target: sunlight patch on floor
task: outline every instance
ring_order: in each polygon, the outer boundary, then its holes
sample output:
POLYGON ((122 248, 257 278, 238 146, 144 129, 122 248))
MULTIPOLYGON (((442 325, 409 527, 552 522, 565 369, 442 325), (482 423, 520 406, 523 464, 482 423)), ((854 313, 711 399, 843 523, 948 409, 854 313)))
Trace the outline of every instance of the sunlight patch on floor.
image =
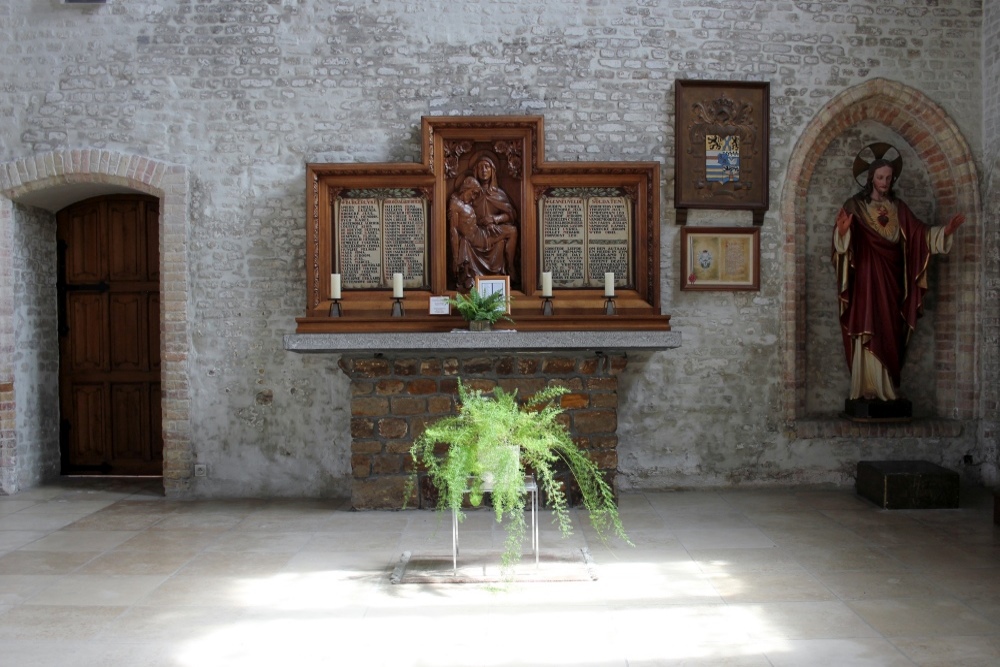
POLYGON ((181 644, 175 657, 182 667, 271 667, 275 664, 433 665, 439 667, 520 663, 538 665, 621 665, 622 655, 631 660, 720 660, 789 651, 787 643, 769 625, 766 611, 759 606, 732 606, 722 603, 712 588, 699 583, 705 578, 697 571, 678 572, 677 590, 684 591, 688 604, 664 604, 664 590, 650 589, 646 600, 638 583, 662 573, 662 565, 647 563, 615 563, 614 585, 620 584, 631 597, 580 594, 592 589, 589 583, 562 584, 547 589, 554 597, 536 597, 530 585, 512 593, 488 593, 475 586, 452 586, 440 589, 412 586, 399 596, 396 587, 379 588, 384 573, 341 570, 284 574, 240 581, 238 595, 246 606, 245 618, 181 644), (689 604, 698 591, 705 597, 703 603, 689 604), (562 591, 579 604, 571 606, 558 594, 562 591), (552 640, 559 637, 574 637, 571 643, 552 640), (437 605, 444 596, 449 605, 437 605))

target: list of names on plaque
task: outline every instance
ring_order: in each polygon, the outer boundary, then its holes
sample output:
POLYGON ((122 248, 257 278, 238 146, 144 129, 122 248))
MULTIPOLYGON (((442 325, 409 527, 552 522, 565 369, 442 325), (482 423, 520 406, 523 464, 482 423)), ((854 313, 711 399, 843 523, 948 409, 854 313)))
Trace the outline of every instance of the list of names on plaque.
POLYGON ((386 199, 383 203, 384 259, 385 275, 390 281, 393 273, 403 273, 404 287, 415 288, 424 285, 425 270, 426 222, 425 208, 421 199, 386 199))
POLYGON ((584 218, 584 212, 581 198, 554 197, 544 199, 543 218, 543 236, 549 243, 572 242, 582 245, 585 239, 584 218))
POLYGON ((617 286, 627 286, 632 280, 632 224, 631 202, 627 197, 587 196, 573 197, 542 197, 540 214, 542 231, 540 238, 543 271, 552 271, 553 284, 563 288, 602 287, 605 272, 614 272, 617 286))
POLYGON ((339 261, 337 267, 342 275, 343 285, 350 288, 374 288, 382 285, 381 257, 382 237, 380 207, 377 199, 342 199, 337 202, 335 217, 339 234, 339 261))
POLYGON ((593 197, 588 200, 588 255, 589 279, 592 286, 603 280, 606 272, 614 272, 616 287, 628 284, 631 278, 630 245, 630 213, 627 199, 620 197, 593 197))
POLYGON ((585 268, 584 251, 582 246, 545 245, 543 252, 543 266, 546 271, 553 271, 553 284, 563 287, 582 287, 585 283, 584 266, 585 268))
POLYGON ((348 289, 385 288, 392 287, 392 273, 402 273, 405 287, 418 288, 426 285, 426 262, 427 207, 423 198, 362 198, 340 197, 334 202, 335 237, 338 241, 334 259, 334 271, 341 273, 343 286, 348 289))
POLYGON ((542 262, 544 270, 553 272, 553 284, 564 287, 581 287, 585 285, 584 256, 586 239, 585 234, 584 211, 581 198, 559 197, 546 197, 542 204, 542 262))

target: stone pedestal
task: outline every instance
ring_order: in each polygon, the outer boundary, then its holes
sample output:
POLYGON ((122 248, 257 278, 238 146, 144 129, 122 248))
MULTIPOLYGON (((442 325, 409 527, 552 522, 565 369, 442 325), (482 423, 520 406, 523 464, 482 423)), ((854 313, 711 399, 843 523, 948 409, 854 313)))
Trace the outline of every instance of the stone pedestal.
POLYGON ((934 509, 959 507, 959 495, 960 481, 958 473, 926 461, 862 461, 857 464, 857 476, 856 487, 858 494, 870 500, 885 509, 934 509))
POLYGON ((889 401, 862 399, 846 399, 843 416, 854 421, 908 421, 912 419, 912 403, 906 399, 900 399, 889 401))

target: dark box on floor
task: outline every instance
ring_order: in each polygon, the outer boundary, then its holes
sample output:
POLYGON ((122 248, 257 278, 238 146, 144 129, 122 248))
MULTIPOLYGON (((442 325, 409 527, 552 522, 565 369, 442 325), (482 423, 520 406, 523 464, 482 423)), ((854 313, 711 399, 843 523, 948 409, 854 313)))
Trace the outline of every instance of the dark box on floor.
POLYGON ((860 461, 857 465, 857 476, 856 487, 858 494, 870 500, 885 509, 926 509, 959 508, 959 474, 927 461, 860 461))

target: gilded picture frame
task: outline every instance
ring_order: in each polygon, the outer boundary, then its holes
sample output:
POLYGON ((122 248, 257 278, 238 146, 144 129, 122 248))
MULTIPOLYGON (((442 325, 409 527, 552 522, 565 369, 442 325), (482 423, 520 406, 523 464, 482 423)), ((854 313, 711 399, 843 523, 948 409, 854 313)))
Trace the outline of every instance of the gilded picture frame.
POLYGON ((677 80, 675 84, 675 151, 676 159, 674 205, 681 212, 677 217, 678 225, 686 222, 686 209, 694 208, 754 210, 754 222, 759 223, 769 206, 768 172, 769 156, 769 82, 693 80, 677 80))
POLYGON ((681 232, 681 289, 691 291, 758 291, 760 287, 760 227, 682 227, 681 232))

